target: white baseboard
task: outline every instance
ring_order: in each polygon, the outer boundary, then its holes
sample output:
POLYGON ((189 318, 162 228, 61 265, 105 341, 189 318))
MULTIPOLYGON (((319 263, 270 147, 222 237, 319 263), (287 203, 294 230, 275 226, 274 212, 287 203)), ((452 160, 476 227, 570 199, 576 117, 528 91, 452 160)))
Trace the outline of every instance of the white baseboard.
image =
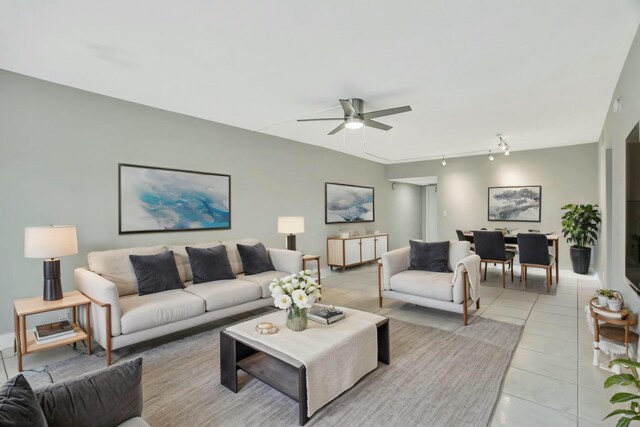
POLYGON ((12 331, 11 333, 7 333, 3 334, 0 335, 0 350, 8 348, 13 348, 15 335, 12 331))

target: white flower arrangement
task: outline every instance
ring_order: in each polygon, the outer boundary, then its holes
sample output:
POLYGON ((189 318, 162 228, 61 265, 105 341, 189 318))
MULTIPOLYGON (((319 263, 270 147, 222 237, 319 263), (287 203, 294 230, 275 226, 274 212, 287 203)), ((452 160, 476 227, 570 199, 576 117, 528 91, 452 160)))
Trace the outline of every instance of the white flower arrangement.
POLYGON ((294 310, 305 309, 310 308, 321 296, 321 285, 317 284, 315 279, 311 277, 312 272, 309 270, 303 270, 297 274, 284 277, 280 279, 273 279, 269 286, 276 307, 285 310, 293 306, 294 310))

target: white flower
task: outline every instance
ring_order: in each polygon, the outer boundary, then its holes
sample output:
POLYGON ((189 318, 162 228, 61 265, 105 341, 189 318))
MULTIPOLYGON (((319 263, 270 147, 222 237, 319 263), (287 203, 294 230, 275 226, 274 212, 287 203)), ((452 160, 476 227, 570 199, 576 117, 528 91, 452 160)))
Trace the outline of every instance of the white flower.
POLYGON ((285 283, 282 287, 284 290, 285 291, 290 294, 294 291, 294 286, 290 283, 285 283))
POLYGON ((287 283, 291 282, 292 276, 287 276, 283 278, 282 277, 282 282, 287 283))
POLYGON ((281 286, 277 285, 279 286, 275 286, 272 288, 270 287, 272 297, 276 297, 283 294, 283 290, 281 286))
POLYGON ((292 302, 291 298, 287 295, 282 294, 274 298, 274 303, 277 308, 282 309, 287 309, 291 306, 292 302))
POLYGON ((269 285, 269 289, 272 293, 273 291, 273 290, 276 286, 279 287, 281 286, 278 280, 276 279, 274 279, 269 285))
POLYGON ((306 289, 307 294, 311 295, 317 288, 313 285, 309 285, 306 289))
POLYGON ((291 280, 291 284, 292 284, 294 289, 296 289, 300 287, 300 282, 295 278, 291 280))
POLYGON ((295 290, 292 294, 292 298, 294 303, 300 308, 307 308, 311 307, 312 303, 309 299, 308 295, 302 290, 295 290))
POLYGON ((312 295, 314 299, 315 302, 317 300, 320 299, 321 295, 321 293, 319 289, 317 289, 312 295))

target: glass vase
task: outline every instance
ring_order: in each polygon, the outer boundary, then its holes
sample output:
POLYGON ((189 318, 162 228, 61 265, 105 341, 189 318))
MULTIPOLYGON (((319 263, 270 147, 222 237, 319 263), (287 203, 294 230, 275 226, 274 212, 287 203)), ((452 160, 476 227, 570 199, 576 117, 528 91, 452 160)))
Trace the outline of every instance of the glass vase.
POLYGON ((302 331, 307 328, 307 316, 306 309, 296 308, 298 307, 290 306, 286 311, 286 326, 290 329, 297 332, 302 331))

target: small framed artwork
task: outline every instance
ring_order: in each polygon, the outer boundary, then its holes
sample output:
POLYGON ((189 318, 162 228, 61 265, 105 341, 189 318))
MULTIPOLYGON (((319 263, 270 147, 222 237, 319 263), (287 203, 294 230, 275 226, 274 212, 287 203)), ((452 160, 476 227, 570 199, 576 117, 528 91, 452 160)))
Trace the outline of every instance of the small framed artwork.
POLYGON ((370 187, 333 183, 326 182, 325 185, 325 224, 341 223, 370 222, 376 221, 375 220, 374 188, 370 187))
POLYGON ((119 164, 119 234, 171 231, 182 231, 220 229, 231 229, 230 175, 125 164, 119 164))
POLYGON ((511 187, 488 187, 488 221, 494 221, 535 222, 541 222, 541 186, 515 186, 511 187))

